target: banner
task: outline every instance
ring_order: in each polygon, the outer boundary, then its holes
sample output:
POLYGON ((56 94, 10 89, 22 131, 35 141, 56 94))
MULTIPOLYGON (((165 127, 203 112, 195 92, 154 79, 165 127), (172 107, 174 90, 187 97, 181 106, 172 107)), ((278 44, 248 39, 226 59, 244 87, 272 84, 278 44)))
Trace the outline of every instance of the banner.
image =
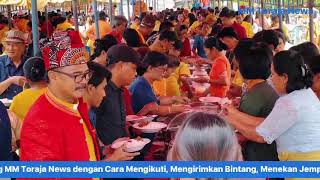
POLYGON ((150 162, 145 161, 143 162, 128 161, 118 162, 110 162, 102 161, 100 162, 0 162, 0 178, 56 178, 125 178, 213 178, 267 178, 320 178, 320 162, 236 162, 202 162, 197 161, 191 162, 158 162, 154 161, 150 162))

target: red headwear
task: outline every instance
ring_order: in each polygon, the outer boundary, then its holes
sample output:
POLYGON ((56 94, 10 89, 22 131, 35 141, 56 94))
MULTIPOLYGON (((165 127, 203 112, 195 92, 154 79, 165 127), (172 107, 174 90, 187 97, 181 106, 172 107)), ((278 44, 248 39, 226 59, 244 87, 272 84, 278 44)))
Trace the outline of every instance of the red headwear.
POLYGON ((81 40, 79 32, 73 30, 65 31, 54 33, 51 38, 43 40, 41 43, 41 48, 42 54, 45 64, 46 70, 73 65, 84 64, 89 60, 89 54, 81 40))

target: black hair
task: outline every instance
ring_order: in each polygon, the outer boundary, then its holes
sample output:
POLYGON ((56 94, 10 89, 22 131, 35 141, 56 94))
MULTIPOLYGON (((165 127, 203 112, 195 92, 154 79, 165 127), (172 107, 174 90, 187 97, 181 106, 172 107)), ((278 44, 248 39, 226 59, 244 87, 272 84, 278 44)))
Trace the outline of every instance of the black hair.
POLYGON ((138 67, 137 72, 139 76, 141 76, 147 71, 148 67, 157 67, 161 66, 168 65, 169 61, 169 57, 166 55, 162 53, 155 51, 149 51, 145 56, 140 66, 138 67))
POLYGON ((274 49, 272 50, 276 49, 279 43, 278 35, 277 35, 276 31, 272 30, 263 30, 259 32, 254 35, 253 40, 256 42, 263 42, 269 45, 273 45, 274 49))
POLYGON ((137 15, 136 17, 135 15, 134 20, 138 19, 141 20, 137 15))
POLYGON ((178 38, 176 32, 167 30, 162 32, 161 31, 159 38, 160 41, 165 40, 167 40, 171 42, 175 42, 178 38))
POLYGON ((217 38, 213 37, 209 37, 204 43, 204 47, 211 49, 214 48, 218 50, 219 51, 226 50, 229 48, 217 38))
POLYGON ((253 20, 252 15, 249 14, 248 16, 247 14, 243 20, 244 21, 250 23, 252 23, 253 20))
POLYGON ((174 68, 179 67, 180 63, 180 61, 178 57, 171 55, 167 56, 169 57, 168 68, 174 68))
POLYGON ((314 75, 319 74, 320 72, 320 55, 315 56, 311 57, 310 57, 306 59, 305 58, 305 63, 307 64, 314 75))
POLYGON ((174 25, 169 21, 164 21, 166 22, 162 22, 159 28, 159 33, 163 32, 164 31, 171 30, 169 29, 174 27, 174 25))
POLYGON ((293 50, 300 53, 300 56, 301 54, 303 58, 306 58, 314 56, 320 55, 319 50, 316 45, 311 42, 305 42, 300 44, 299 44, 290 48, 289 50, 293 50))
POLYGON ((141 46, 141 42, 138 32, 134 29, 128 28, 124 31, 123 36, 124 40, 125 39, 127 45, 131 47, 139 47, 141 46))
POLYGON ((222 10, 219 15, 219 17, 225 17, 230 18, 235 17, 236 13, 236 12, 227 8, 226 9, 222 9, 222 10))
POLYGON ((243 40, 239 42, 234 51, 237 62, 238 61, 239 65, 239 69, 242 76, 246 79, 264 79, 264 80, 268 79, 271 73, 271 67, 273 55, 272 51, 268 47, 268 45, 264 43, 260 43, 256 44, 255 42, 250 39, 246 39, 248 40, 243 40))
POLYGON ((104 11, 100 11, 99 14, 99 20, 105 20, 107 16, 105 12, 104 11))
POLYGON ((181 31, 186 30, 188 30, 188 27, 185 25, 181 25, 179 30, 181 31))
POLYGON ((97 57, 99 57, 101 55, 102 51, 103 51, 107 52, 109 48, 117 44, 118 44, 118 43, 114 36, 110 35, 107 35, 105 36, 101 39, 96 39, 94 45, 95 46, 93 54, 92 54, 90 59, 93 60, 97 57))
POLYGON ((88 82, 88 84, 90 84, 94 86, 95 87, 99 86, 103 81, 105 78, 107 82, 111 79, 112 75, 110 71, 109 71, 103 66, 97 63, 91 61, 87 63, 89 70, 93 72, 92 73, 91 77, 88 82))
POLYGON ((286 91, 288 94, 294 91, 311 87, 313 82, 313 79, 311 71, 309 69, 304 63, 303 57, 297 52, 288 50, 290 51, 282 51, 276 54, 273 61, 273 66, 275 71, 278 75, 282 75, 286 74, 288 76, 288 80, 286 88, 286 91))
POLYGON ((229 37, 234 38, 238 40, 239 40, 239 38, 235 30, 231 27, 226 27, 222 29, 220 33, 219 33, 217 37, 220 38, 229 37))
POLYGON ((30 58, 24 63, 23 68, 24 74, 26 78, 32 82, 36 82, 45 81, 46 79, 46 73, 45 64, 43 59, 39 57, 34 57, 30 58))
POLYGON ((52 22, 52 26, 56 28, 58 24, 64 23, 66 20, 66 18, 64 17, 57 17, 53 19, 52 22))

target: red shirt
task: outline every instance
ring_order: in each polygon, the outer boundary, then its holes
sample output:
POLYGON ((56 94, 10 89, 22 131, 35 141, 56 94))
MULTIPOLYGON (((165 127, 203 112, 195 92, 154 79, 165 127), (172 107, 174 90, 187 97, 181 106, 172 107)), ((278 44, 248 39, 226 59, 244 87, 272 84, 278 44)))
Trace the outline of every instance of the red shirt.
POLYGON ((122 41, 123 37, 121 33, 117 33, 116 31, 112 30, 109 34, 115 37, 116 39, 119 44, 123 42, 122 41))
MULTIPOLYGON (((94 129, 91 125, 88 114, 87 105, 81 100, 79 101, 78 110, 79 114, 74 112, 75 110, 67 109, 63 104, 56 102, 48 93, 41 96, 32 107, 26 117, 21 132, 21 155, 20 160, 25 161, 89 161, 90 157, 89 150, 84 129, 83 123, 85 123, 92 138, 94 145, 95 152, 97 160, 101 159, 99 156, 100 154, 96 134, 94 129)), ((91 177, 86 179, 92 179, 91 177)))
POLYGON ((241 25, 238 23, 234 22, 232 26, 230 26, 234 29, 238 36, 240 40, 243 39, 247 38, 247 34, 245 28, 241 25))
POLYGON ((183 42, 183 46, 181 52, 180 57, 191 56, 191 47, 190 42, 188 38, 186 38, 183 42))

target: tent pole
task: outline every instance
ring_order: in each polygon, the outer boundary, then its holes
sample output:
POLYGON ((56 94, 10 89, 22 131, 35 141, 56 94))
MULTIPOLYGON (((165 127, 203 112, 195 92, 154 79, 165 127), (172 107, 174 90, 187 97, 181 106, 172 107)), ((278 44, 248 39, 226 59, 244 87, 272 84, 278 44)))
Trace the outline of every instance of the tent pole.
POLYGON ((34 56, 38 56, 40 52, 39 51, 39 37, 38 26, 38 22, 37 5, 37 0, 31 0, 32 8, 31 6, 32 10, 32 29, 33 45, 33 54, 34 56))

